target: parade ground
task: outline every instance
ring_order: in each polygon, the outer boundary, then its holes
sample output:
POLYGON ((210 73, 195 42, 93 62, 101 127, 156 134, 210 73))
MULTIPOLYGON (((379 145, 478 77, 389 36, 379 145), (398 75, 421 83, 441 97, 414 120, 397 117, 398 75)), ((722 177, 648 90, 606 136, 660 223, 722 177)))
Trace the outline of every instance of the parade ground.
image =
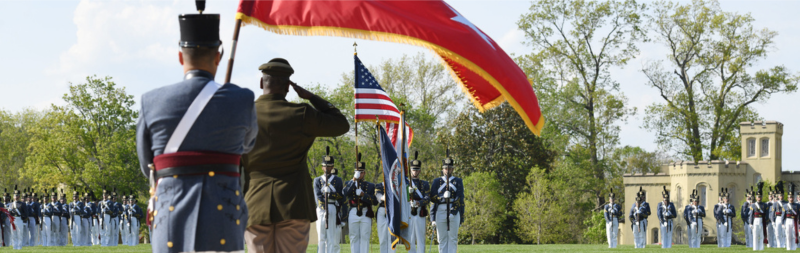
MULTIPOLYGON (((658 245, 647 245, 645 249, 636 249, 631 245, 621 245, 615 249, 608 249, 606 244, 554 244, 549 245, 459 245, 458 252, 464 252, 468 253, 475 252, 569 252, 573 253, 578 252, 663 252, 667 251, 674 252, 683 252, 687 251, 698 252, 749 252, 753 249, 739 245, 735 245, 728 248, 717 248, 716 244, 702 245, 700 249, 691 249, 686 245, 673 245, 673 249, 663 249, 658 245)), ((112 252, 139 253, 152 252, 151 248, 149 244, 141 244, 134 247, 123 246, 111 247, 102 247, 98 246, 86 247, 74 247, 70 246, 62 247, 25 247, 21 250, 16 250, 12 252, 26 253, 29 252, 33 253, 44 252, 112 252)), ((785 252, 786 248, 765 248, 764 252, 785 252)), ((341 244, 341 253, 350 253, 350 248, 349 244, 341 244)), ((309 245, 307 253, 317 252, 316 245, 309 245)), ((370 252, 379 252, 377 244, 372 244, 370 248, 370 252)), ((430 253, 438 252, 437 248, 431 248, 430 253)), ((397 250, 397 253, 408 252, 404 250, 397 250)))

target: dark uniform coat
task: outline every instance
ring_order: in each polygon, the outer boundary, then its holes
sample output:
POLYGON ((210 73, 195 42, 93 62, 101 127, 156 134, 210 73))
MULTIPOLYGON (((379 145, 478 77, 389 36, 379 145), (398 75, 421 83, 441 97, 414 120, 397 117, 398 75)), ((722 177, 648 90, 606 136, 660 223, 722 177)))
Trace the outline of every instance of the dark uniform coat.
POLYGON ((669 225, 669 227, 670 232, 672 229, 672 219, 675 219, 677 216, 677 212, 673 203, 669 202, 666 206, 664 205, 663 201, 658 203, 657 208, 657 216, 660 222, 663 223, 669 221, 668 227, 669 225), (667 213, 667 217, 663 214, 666 209, 667 213))
POLYGON ((742 205, 742 206, 740 210, 741 218, 744 224, 751 224, 750 217, 750 203, 749 203, 745 201, 742 205))
MULTIPOLYGON (((462 180, 456 177, 450 177, 450 189, 451 193, 450 200, 450 208, 449 213, 453 215, 460 213, 460 218, 459 225, 463 223, 465 218, 464 211, 465 206, 464 201, 464 190, 462 180)), ((443 197, 443 195, 446 190, 446 182, 443 177, 434 178, 431 188, 430 198, 433 203, 433 207, 431 210, 431 221, 437 222, 437 224, 446 220, 444 219, 437 221, 436 218, 438 208, 446 208, 447 203, 443 197), (435 190, 436 194, 432 194, 435 190)))
MULTIPOLYGON (((343 187, 343 180, 339 177, 331 174, 327 179, 324 174, 314 179, 314 188, 313 188, 317 202, 318 207, 320 207, 324 209, 328 208, 328 205, 324 204, 326 200, 326 195, 328 203, 332 203, 336 208, 337 217, 336 217, 336 225, 340 224, 341 221, 339 213, 340 207, 344 202, 343 187), (322 190, 324 186, 332 187, 334 189, 327 193, 328 194, 323 193, 322 190)), ((331 217, 327 218, 330 219, 331 217)))
POLYGON ((345 223, 347 220, 347 215, 352 208, 357 208, 359 205, 362 209, 366 207, 367 209, 366 213, 362 213, 362 215, 366 215, 366 217, 373 218, 375 217, 372 206, 378 204, 378 200, 375 196, 375 185, 367 181, 363 181, 357 182, 353 180, 350 180, 345 183, 344 194, 347 199, 347 207, 345 212, 343 216, 345 223), (364 196, 358 197, 356 194, 358 187, 364 192, 364 196))
POLYGON ((429 182, 424 180, 418 179, 410 179, 416 186, 419 191, 419 194, 415 191, 411 193, 409 197, 413 200, 419 201, 419 207, 416 208, 412 207, 411 210, 411 214, 415 215, 419 214, 420 217, 428 217, 428 206, 430 202, 430 187, 429 182))
POLYGON ((613 222, 613 218, 615 217, 618 219, 618 223, 622 223, 624 219, 623 213, 621 207, 621 205, 617 203, 611 204, 609 203, 604 206, 604 217, 606 222, 613 222))
POLYGON ((644 202, 639 206, 639 210, 637 210, 635 202, 632 206, 629 212, 629 218, 631 222, 631 228, 633 229, 635 225, 636 227, 636 222, 643 222, 645 227, 647 227, 648 226, 647 221, 648 223, 647 218, 651 215, 651 211, 649 205, 649 203, 645 202, 644 202))
POLYGON ((346 117, 330 103, 316 96, 308 100, 311 104, 287 102, 285 95, 273 94, 259 96, 255 103, 258 126, 258 131, 254 149, 243 157, 246 175, 245 186, 245 199, 249 209, 249 218, 247 226, 258 225, 266 225, 292 219, 316 221, 316 217, 312 179, 307 164, 307 154, 316 137, 338 136, 349 132, 349 124, 346 117))

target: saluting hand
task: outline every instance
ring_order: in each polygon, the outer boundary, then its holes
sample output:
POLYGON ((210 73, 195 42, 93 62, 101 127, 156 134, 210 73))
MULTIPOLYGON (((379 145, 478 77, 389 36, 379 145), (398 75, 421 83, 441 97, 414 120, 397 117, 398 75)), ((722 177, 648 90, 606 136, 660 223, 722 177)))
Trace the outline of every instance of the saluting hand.
POLYGON ((289 81, 289 83, 293 88, 300 98, 307 99, 313 98, 314 94, 301 87, 297 84, 291 81, 289 81))

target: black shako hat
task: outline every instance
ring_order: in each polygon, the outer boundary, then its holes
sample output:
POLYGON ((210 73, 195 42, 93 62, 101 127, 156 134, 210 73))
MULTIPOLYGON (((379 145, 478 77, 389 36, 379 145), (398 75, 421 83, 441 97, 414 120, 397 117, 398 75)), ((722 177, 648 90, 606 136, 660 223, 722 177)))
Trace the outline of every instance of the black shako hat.
POLYGON ((418 151, 415 151, 414 155, 414 159, 411 161, 410 165, 410 169, 415 170, 420 170, 422 165, 422 163, 419 159, 418 161, 418 151))
POLYGON ((443 159, 442 166, 445 167, 453 168, 454 166, 454 161, 451 157, 450 159, 450 154, 449 149, 446 149, 446 157, 447 158, 443 159))
POLYGON ((330 156, 330 148, 326 146, 326 153, 323 157, 323 161, 321 165, 324 166, 334 166, 335 162, 335 161, 334 157, 330 156))
POLYGON ((179 45, 182 47, 188 48, 201 47, 212 48, 220 46, 222 43, 219 36, 220 14, 203 14, 205 7, 205 1, 195 1, 199 14, 179 14, 180 35, 181 34, 179 45))
POLYGON ((669 200, 670 196, 670 192, 666 189, 666 186, 663 186, 662 197, 665 199, 669 200))
POLYGON ((270 76, 275 76, 288 77, 290 76, 295 72, 287 60, 283 58, 274 58, 270 60, 270 61, 259 66, 259 69, 262 73, 272 75, 270 76))
POLYGON ((362 162, 361 159, 362 156, 361 153, 358 153, 357 155, 357 159, 356 166, 355 170, 365 171, 365 162, 362 162))

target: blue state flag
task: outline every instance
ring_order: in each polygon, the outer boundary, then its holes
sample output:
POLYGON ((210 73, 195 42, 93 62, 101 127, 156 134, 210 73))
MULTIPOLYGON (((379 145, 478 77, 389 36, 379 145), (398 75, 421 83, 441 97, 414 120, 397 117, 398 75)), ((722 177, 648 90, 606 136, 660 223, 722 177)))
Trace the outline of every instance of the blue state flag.
POLYGON ((380 125, 379 130, 382 163, 383 169, 385 192, 386 199, 385 203, 389 222, 388 228, 390 233, 395 239, 392 243, 393 251, 398 243, 405 245, 406 250, 410 249, 410 243, 404 238, 408 238, 408 228, 410 212, 410 208, 407 189, 407 176, 393 145, 384 128, 380 125))

